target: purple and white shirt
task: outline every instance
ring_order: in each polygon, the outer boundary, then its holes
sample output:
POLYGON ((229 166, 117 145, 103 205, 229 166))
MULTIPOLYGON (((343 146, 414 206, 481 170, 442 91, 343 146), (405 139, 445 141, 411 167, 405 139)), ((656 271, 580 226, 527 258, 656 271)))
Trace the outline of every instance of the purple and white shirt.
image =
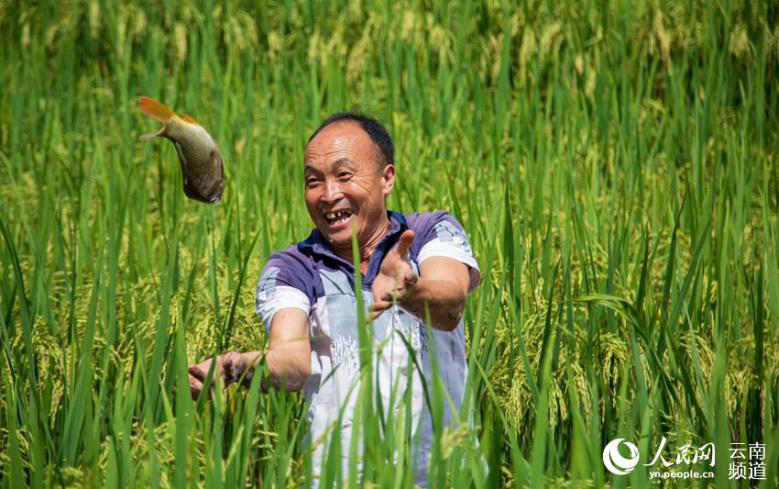
MULTIPOLYGON (((318 230, 314 229, 308 239, 270 256, 259 281, 256 293, 256 309, 269 331, 274 314, 284 308, 299 308, 308 315, 311 350, 311 374, 304 387, 308 408, 315 480, 319 472, 332 425, 340 420, 344 475, 348 473, 348 455, 351 438, 352 415, 359 389, 359 340, 353 265, 334 254, 318 230)), ((431 385, 432 369, 425 323, 399 306, 393 306, 375 319, 370 328, 373 338, 373 363, 385 415, 392 413, 398 420, 404 413, 403 394, 410 394, 412 413, 411 432, 415 438, 416 483, 422 485, 426 482, 428 455, 432 445, 432 426, 430 413, 424 401, 422 380, 431 385), (425 379, 420 378, 417 368, 409 367, 411 360, 407 345, 411 345, 421 363, 425 379)), ((420 264, 432 256, 452 258, 468 265, 470 273, 469 293, 480 283, 480 273, 465 232, 460 224, 447 212, 413 213, 409 215, 388 211, 391 224, 389 232, 376 248, 370 260, 368 271, 362 278, 364 309, 368 311, 373 301, 371 289, 383 259, 405 229, 415 230, 416 236, 409 250, 409 262, 418 274, 420 264)), ((463 319, 452 332, 432 329, 438 367, 449 398, 444 401, 444 427, 455 420, 462 403, 467 372, 465 352, 463 319)))

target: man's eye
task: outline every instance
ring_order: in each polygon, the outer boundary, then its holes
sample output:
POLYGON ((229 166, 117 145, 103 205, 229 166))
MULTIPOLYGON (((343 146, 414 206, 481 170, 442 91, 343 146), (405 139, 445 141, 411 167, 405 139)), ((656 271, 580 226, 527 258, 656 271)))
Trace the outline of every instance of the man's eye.
POLYGON ((338 178, 342 180, 347 180, 352 177, 351 173, 347 172, 341 172, 340 174, 339 172, 338 178))
POLYGON ((310 178, 312 179, 306 179, 306 181, 305 182, 307 187, 312 187, 316 185, 318 181, 317 182, 317 179, 310 178))

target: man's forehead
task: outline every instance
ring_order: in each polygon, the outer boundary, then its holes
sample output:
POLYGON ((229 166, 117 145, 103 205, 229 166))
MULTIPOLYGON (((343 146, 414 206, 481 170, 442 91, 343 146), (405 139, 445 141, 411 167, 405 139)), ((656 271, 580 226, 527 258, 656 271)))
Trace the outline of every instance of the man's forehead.
POLYGON ((304 157, 306 163, 313 163, 319 160, 330 160, 334 162, 345 157, 352 156, 352 160, 361 160, 368 156, 373 157, 378 156, 378 150, 370 137, 356 121, 346 120, 333 123, 324 128, 312 138, 305 150, 304 157))

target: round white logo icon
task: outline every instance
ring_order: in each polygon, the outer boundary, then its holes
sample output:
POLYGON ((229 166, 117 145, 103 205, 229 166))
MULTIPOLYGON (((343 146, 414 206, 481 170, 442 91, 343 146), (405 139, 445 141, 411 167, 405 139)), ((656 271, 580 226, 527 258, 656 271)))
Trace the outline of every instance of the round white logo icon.
POLYGON ((624 441, 624 445, 629 449, 630 457, 623 457, 619 451, 619 445, 623 442, 624 438, 617 438, 608 443, 603 450, 603 462, 608 471, 616 475, 627 475, 633 470, 638 463, 639 459, 639 452, 637 446, 630 442, 624 441))

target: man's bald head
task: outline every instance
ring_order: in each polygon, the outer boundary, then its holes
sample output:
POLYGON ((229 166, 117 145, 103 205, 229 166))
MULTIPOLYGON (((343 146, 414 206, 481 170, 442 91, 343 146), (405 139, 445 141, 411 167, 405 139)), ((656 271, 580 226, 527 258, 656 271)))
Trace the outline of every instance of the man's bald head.
POLYGON ((309 138, 309 143, 325 128, 335 123, 351 121, 359 125, 362 130, 366 132, 375 146, 380 157, 379 162, 382 167, 389 165, 394 164, 394 144, 391 137, 385 127, 374 118, 358 112, 340 112, 332 115, 325 119, 309 138))

